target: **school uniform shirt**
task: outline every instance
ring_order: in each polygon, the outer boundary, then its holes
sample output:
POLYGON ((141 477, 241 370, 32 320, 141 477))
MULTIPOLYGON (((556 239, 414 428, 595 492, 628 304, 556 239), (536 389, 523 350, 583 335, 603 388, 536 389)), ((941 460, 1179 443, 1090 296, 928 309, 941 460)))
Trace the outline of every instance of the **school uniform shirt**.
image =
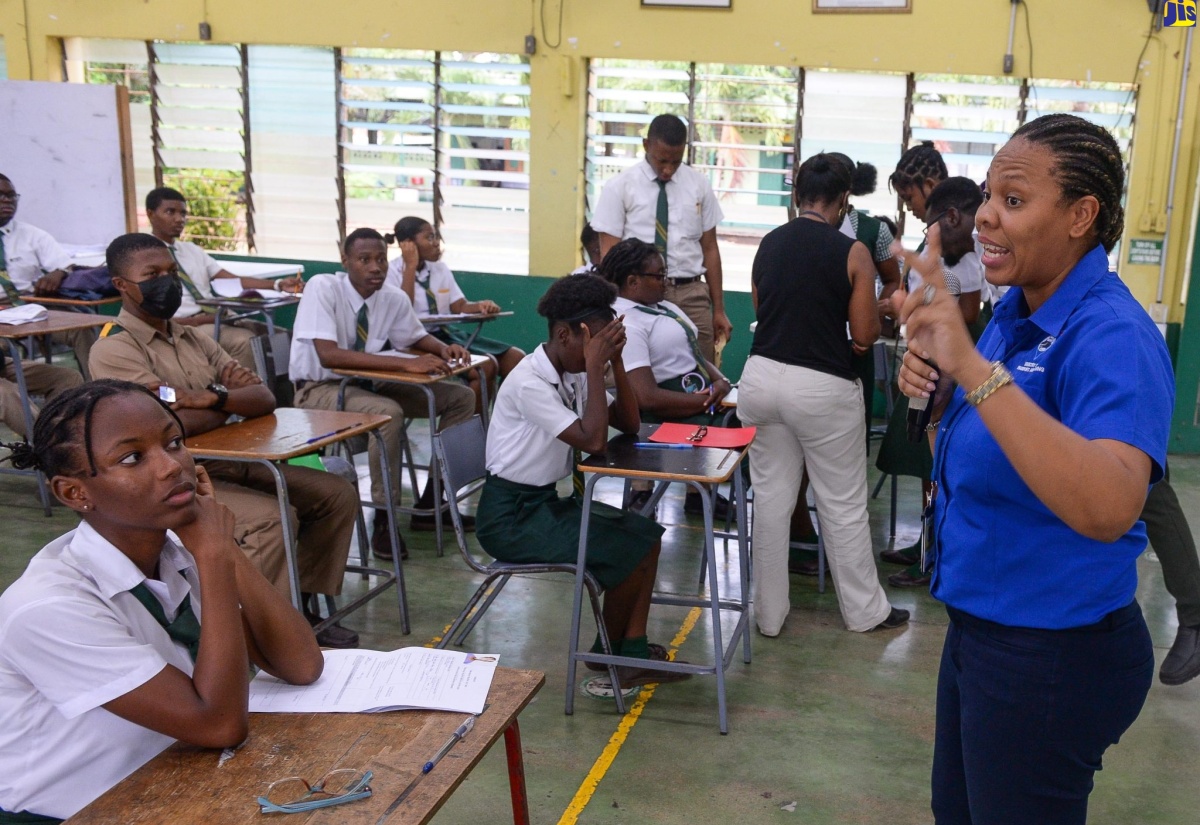
MULTIPOLYGON (((500 386, 489 425, 486 446, 486 466, 489 473, 509 481, 536 486, 553 484, 572 473, 573 449, 557 437, 581 418, 587 399, 586 374, 565 373, 559 376, 541 344, 516 366, 500 386)), ((614 398, 606 393, 607 402, 611 405, 614 398)))
POLYGON ((122 331, 108 334, 93 345, 89 360, 89 368, 93 377, 124 380, 143 385, 162 383, 172 387, 200 391, 218 380, 225 365, 233 359, 210 335, 195 327, 180 325, 168 320, 166 335, 123 308, 114 322, 122 331))
MULTIPOLYGON (((223 269, 222 265, 217 261, 204 249, 193 243, 180 240, 176 240, 174 244, 169 245, 174 254, 179 269, 183 270, 202 294, 206 297, 213 297, 211 279, 223 269)), ((201 307, 196 303, 186 286, 183 291, 182 300, 179 310, 175 313, 175 317, 191 317, 201 312, 201 307)))
MULTIPOLYGON (((682 164, 665 187, 668 201, 667 262, 668 275, 673 278, 694 278, 706 273, 699 241, 702 234, 718 225, 724 216, 706 176, 686 164, 682 164)), ((590 222, 595 231, 622 239, 636 237, 648 243, 654 244, 659 187, 656 173, 644 158, 605 184, 590 222)))
POLYGON ((382 288, 365 300, 351 285, 348 274, 340 272, 335 274, 320 274, 308 281, 297 309, 290 354, 290 375, 293 381, 316 381, 339 380, 338 376, 322 366, 313 341, 320 339, 332 341, 341 349, 354 349, 358 313, 365 302, 368 312, 368 339, 363 352, 380 355, 386 343, 397 350, 410 347, 428 334, 406 294, 385 282, 382 288))
MULTIPOLYGON (((1083 537, 1048 509, 1018 474, 959 387, 946 410, 938 432, 933 477, 938 484, 934 519, 939 551, 930 591, 936 598, 971 615, 1010 626, 1059 629, 1089 625, 1133 601, 1137 585, 1136 562, 1148 543, 1142 520, 1113 543, 1083 537)), ((1163 338, 1144 309, 1109 267, 1103 247, 1096 246, 1080 260, 1049 298, 1031 315, 1021 290, 1013 290, 1001 302, 976 348, 987 360, 1004 362, 1018 387, 1042 410, 1087 440, 1112 439, 1134 446, 1151 458, 1151 485, 1163 476, 1174 397, 1174 375, 1163 338)))
MULTIPOLYGON (((627 341, 621 356, 627 372, 650 366, 656 384, 697 370, 697 363, 683 326, 669 316, 652 314, 639 309, 642 305, 619 296, 613 304, 617 315, 623 315, 627 341)), ((664 301, 649 308, 669 310, 674 313, 695 333, 696 326, 677 305, 664 301)))
POLYGON ((145 684, 170 665, 190 677, 194 668, 186 647, 173 639, 129 590, 144 582, 172 620, 189 593, 192 609, 200 619, 199 585, 194 558, 169 533, 158 564, 161 581, 148 580, 131 560, 84 522, 79 527, 45 546, 30 562, 24 574, 0 596, 0 746, 0 807, 10 812, 26 811, 59 818, 70 817, 173 743, 174 739, 111 714, 103 705, 145 684))
MULTIPOLYGON (((465 300, 465 296, 455 280, 452 270, 442 261, 423 263, 417 272, 412 303, 418 317, 423 318, 437 313, 436 300, 432 305, 426 289, 436 294, 443 289, 449 293, 449 305, 461 300, 465 300)), ((388 270, 386 284, 402 292, 403 266, 402 258, 391 261, 388 270)))
POLYGON ((48 232, 13 218, 0 229, 0 238, 3 244, 8 277, 19 291, 32 290, 34 282, 40 279, 44 273, 67 268, 71 263, 71 258, 48 232))

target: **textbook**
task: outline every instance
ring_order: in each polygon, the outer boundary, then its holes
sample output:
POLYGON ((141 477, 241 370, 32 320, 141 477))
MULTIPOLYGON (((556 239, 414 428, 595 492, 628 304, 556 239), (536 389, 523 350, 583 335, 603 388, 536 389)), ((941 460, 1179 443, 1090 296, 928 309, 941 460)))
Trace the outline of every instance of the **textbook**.
POLYGON ((367 713, 414 709, 447 711, 476 714, 482 713, 499 658, 493 654, 479 654, 419 647, 410 647, 391 651, 351 650, 323 650, 325 665, 321 677, 311 685, 299 686, 288 684, 264 672, 259 672, 249 685, 249 712, 262 713, 367 713))

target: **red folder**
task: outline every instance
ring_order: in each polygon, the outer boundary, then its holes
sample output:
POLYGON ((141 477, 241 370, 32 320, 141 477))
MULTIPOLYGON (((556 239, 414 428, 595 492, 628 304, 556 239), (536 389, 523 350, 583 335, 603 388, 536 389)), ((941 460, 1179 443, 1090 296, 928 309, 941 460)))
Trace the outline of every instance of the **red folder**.
POLYGON ((689 440, 689 436, 693 436, 699 428, 696 424, 664 423, 650 436, 650 440, 657 443, 680 444, 690 444, 694 446, 730 449, 740 449, 746 446, 755 438, 756 427, 729 428, 712 426, 707 426, 705 436, 698 441, 689 440))

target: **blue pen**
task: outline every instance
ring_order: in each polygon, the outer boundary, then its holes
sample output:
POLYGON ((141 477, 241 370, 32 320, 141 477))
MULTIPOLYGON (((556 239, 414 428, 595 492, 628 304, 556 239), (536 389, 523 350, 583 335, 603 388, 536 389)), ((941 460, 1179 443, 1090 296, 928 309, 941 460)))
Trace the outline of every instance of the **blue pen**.
POLYGON ((461 725, 457 728, 446 743, 439 750, 430 761, 426 762, 422 769, 422 774, 426 774, 430 772, 439 761, 448 753, 450 749, 468 733, 473 727, 475 721, 475 717, 471 716, 461 725))
POLYGON ((679 444, 648 442, 638 442, 633 446, 640 449, 678 449, 683 450, 692 449, 692 445, 688 444, 679 444))

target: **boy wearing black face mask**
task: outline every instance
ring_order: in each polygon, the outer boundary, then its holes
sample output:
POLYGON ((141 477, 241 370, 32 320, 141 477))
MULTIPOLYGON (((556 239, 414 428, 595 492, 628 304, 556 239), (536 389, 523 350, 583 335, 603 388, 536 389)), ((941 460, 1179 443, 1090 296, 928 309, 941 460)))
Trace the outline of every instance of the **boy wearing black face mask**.
MULTIPOLYGON (((183 290, 170 251, 160 240, 146 234, 130 234, 116 238, 107 250, 108 266, 123 300, 116 322, 105 327, 91 352, 90 365, 94 377, 120 379, 142 384, 156 391, 169 387, 168 399, 190 437, 222 426, 232 413, 249 419, 274 412, 275 399, 255 374, 240 366, 216 341, 199 329, 169 321, 179 306, 183 290)), ((305 593, 339 594, 359 499, 351 484, 334 474, 288 465, 280 466, 299 525, 297 548, 301 588, 305 593)), ((236 517, 235 539, 256 567, 285 595, 290 595, 281 522, 274 481, 269 471, 257 465, 215 461, 203 462, 222 502, 236 517)), ((318 634, 318 642, 327 647, 357 647, 358 637, 354 631, 335 625, 318 634)))

